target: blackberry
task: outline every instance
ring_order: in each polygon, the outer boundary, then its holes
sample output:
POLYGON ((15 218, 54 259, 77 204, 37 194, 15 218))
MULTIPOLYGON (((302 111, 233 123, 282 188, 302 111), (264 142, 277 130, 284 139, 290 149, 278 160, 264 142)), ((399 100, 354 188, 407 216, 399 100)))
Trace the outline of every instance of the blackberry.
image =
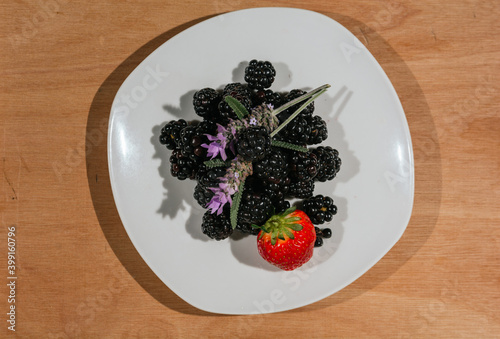
POLYGON ((218 105, 219 112, 222 120, 226 120, 228 118, 237 119, 236 114, 225 101, 224 98, 227 96, 231 96, 239 101, 249 112, 252 108, 251 93, 248 88, 240 83, 232 83, 225 86, 221 98, 222 98, 218 105))
POLYGON ((199 168, 196 174, 196 179, 198 183, 195 188, 193 196, 200 206, 206 208, 208 204, 212 198, 214 194, 210 188, 217 187, 220 182, 220 178, 226 174, 226 167, 208 168, 202 164, 199 168))
POLYGON ((268 104, 272 104, 273 108, 277 108, 281 106, 283 102, 283 98, 281 94, 277 92, 273 92, 272 90, 268 89, 264 90, 260 90, 254 93, 253 97, 254 105, 255 106, 259 105, 263 103, 268 104))
POLYGON ((270 87, 274 81, 276 74, 276 72, 272 64, 268 61, 258 61, 254 59, 250 61, 249 65, 245 69, 245 74, 244 78, 250 88, 255 89, 264 89, 270 87))
POLYGON ((237 143, 237 152, 244 160, 251 161, 261 160, 266 156, 270 149, 271 143, 271 139, 267 129, 262 126, 258 126, 254 127, 250 127, 240 130, 237 135, 238 142, 237 143))
POLYGON ((233 229, 230 222, 229 213, 224 212, 218 216, 215 212, 213 215, 210 211, 206 211, 204 215, 202 221, 202 232, 211 238, 217 240, 222 240, 227 238, 233 233, 233 229))
POLYGON ((288 178, 284 178, 286 179, 280 180, 280 183, 274 183, 267 181, 262 182, 263 192, 265 194, 274 202, 279 201, 285 199, 286 195, 289 190, 290 179, 288 178))
POLYGON ((284 153, 280 150, 276 148, 272 148, 269 154, 263 159, 253 163, 253 172, 256 177, 265 181, 268 181, 272 183, 279 183, 282 179, 286 177, 288 173, 288 166, 286 157, 284 153))
POLYGON ((225 86, 222 92, 224 97, 224 95, 226 95, 241 94, 246 96, 250 96, 251 93, 247 86, 243 84, 236 82, 238 83, 230 83, 226 85, 225 86))
POLYGON ((310 145, 318 144, 326 140, 328 136, 327 126, 326 122, 319 116, 318 115, 312 116, 306 118, 308 125, 312 128, 308 137, 307 144, 310 145))
POLYGON ((217 125, 215 121, 208 120, 204 120, 197 125, 197 129, 199 134, 206 134, 215 135, 217 130, 217 125))
POLYGON ((257 192, 250 187, 245 187, 245 190, 243 191, 242 198, 240 206, 238 213, 238 223, 247 224, 252 224, 261 225, 266 222, 268 218, 272 215, 273 207, 271 199, 266 195, 262 193, 257 192))
MULTIPOLYGON (((297 144, 308 145, 312 145, 321 143, 328 137, 327 126, 325 121, 319 116, 308 116, 304 117, 299 115, 284 127, 285 128, 277 134, 277 139, 280 140, 297 144)), ((280 123, 284 122, 286 117, 281 114, 279 114, 280 123)))
POLYGON ((275 213, 279 213, 283 212, 291 207, 290 202, 286 200, 280 200, 274 204, 275 209, 275 213))
POLYGON ((292 181, 289 186, 289 189, 287 193, 287 196, 294 198, 298 198, 303 199, 313 196, 314 188, 315 188, 315 184, 313 180, 308 180, 310 181, 292 181))
POLYGON ((226 167, 222 167, 208 168, 203 164, 201 164, 198 171, 196 175, 196 179, 199 183, 205 187, 213 187, 218 186, 220 180, 219 178, 223 177, 226 173, 226 167))
POLYGON ((285 199, 287 191, 288 192, 291 179, 287 177, 277 179, 272 180, 274 181, 258 179, 256 182, 257 187, 259 187, 260 191, 269 197, 273 203, 285 199))
POLYGON ((195 125, 188 125, 180 131, 177 146, 182 152, 183 156, 188 157, 197 162, 200 163, 206 160, 207 149, 201 145, 207 142, 208 140, 202 131, 200 131, 199 126, 195 125))
POLYGON ((166 146, 167 149, 172 150, 176 148, 176 143, 179 137, 179 134, 182 129, 187 126, 187 122, 183 119, 178 120, 172 120, 165 124, 163 128, 161 129, 161 133, 159 139, 160 143, 166 146))
POLYGON ((320 229, 319 227, 315 227, 316 239, 314 246, 315 247, 321 247, 323 244, 323 239, 327 239, 331 237, 332 233, 330 228, 326 228, 320 229))
POLYGON ((284 196, 285 191, 281 190, 281 185, 274 183, 266 181, 262 181, 261 184, 263 193, 268 196, 271 200, 272 201, 278 201, 284 199, 285 195, 284 196))
POLYGON ((182 155, 182 151, 178 149, 174 149, 170 157, 171 169, 170 167, 171 175, 181 180, 190 179, 194 179, 196 175, 198 169, 198 165, 195 161, 188 157, 182 155))
POLYGON ((310 151, 306 152, 293 152, 290 157, 289 163, 290 169, 290 176, 298 181, 308 181, 313 179, 317 174, 319 166, 319 162, 317 156, 313 152, 310 151))
POLYGON ((302 209, 309 217, 311 219, 312 223, 316 225, 332 221, 333 217, 337 212, 337 207, 334 203, 333 199, 327 196, 319 195, 315 196, 302 201, 302 209))
MULTIPOLYGON (((293 89, 286 95, 284 99, 284 103, 287 103, 307 93, 306 91, 298 89, 293 89)), ((300 116, 305 117, 310 116, 313 114, 314 110, 314 102, 311 102, 304 110, 303 109, 299 115, 300 116)), ((309 99, 306 99, 292 106, 286 110, 285 111, 285 115, 289 115, 293 114, 296 110, 300 108, 304 102, 308 100, 309 99)))
POLYGON ((212 198, 214 194, 209 188, 204 186, 199 183, 195 186, 195 187, 193 195, 194 198, 198 203, 201 207, 206 208, 212 198))
POLYGON ((176 140, 176 147, 177 149, 181 149, 185 146, 183 145, 189 144, 189 142, 191 138, 196 132, 197 126, 193 124, 189 124, 182 129, 180 130, 178 139, 177 137, 176 140))
POLYGON ((217 118, 220 115, 218 109, 218 105, 221 100, 221 95, 215 89, 209 88, 205 88, 196 92, 193 96, 193 104, 196 114, 204 119, 209 120, 217 118))
MULTIPOLYGON (((309 124, 307 119, 299 115, 294 119, 287 124, 283 129, 276 134, 275 139, 301 145, 307 145, 309 142, 309 138, 311 134, 312 130, 312 126, 309 124)), ((278 117, 280 120, 280 124, 284 122, 286 119, 281 120, 283 115, 279 113, 278 117)))
POLYGON ((317 177, 316 175, 315 180, 323 182, 334 179, 336 175, 339 171, 341 166, 341 161, 338 151, 329 146, 320 146, 312 151, 316 155, 319 160, 319 167, 317 177))

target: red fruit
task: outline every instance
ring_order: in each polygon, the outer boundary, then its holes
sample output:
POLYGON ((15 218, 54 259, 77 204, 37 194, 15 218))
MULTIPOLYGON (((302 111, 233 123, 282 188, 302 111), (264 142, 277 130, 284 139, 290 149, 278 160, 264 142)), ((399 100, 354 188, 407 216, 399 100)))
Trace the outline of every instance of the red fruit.
POLYGON ((257 244, 259 253, 265 260, 281 269, 289 271, 297 268, 309 261, 313 254, 314 245, 316 238, 315 228, 307 215, 302 210, 297 210, 293 207, 280 214, 272 216, 264 225, 259 227, 261 230, 257 238, 257 244))

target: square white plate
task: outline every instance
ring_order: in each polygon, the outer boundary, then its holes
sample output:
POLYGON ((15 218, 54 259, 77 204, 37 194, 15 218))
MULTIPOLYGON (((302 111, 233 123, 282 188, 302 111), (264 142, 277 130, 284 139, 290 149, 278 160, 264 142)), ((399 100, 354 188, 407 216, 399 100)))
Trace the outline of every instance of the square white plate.
POLYGON ((363 274, 387 253, 403 234, 411 215, 414 191, 414 172, 411 140, 405 115, 395 90, 383 70, 371 54, 348 30, 327 16, 306 10, 286 8, 256 8, 223 14, 200 23, 171 38, 145 59, 127 78, 118 91, 112 107, 108 138, 108 157, 112 190, 122 222, 136 249, 156 275, 174 292, 191 305, 206 311, 227 314, 269 313, 297 308, 325 298, 345 287, 363 274), (333 222, 326 226, 332 228, 333 234, 306 265, 292 272, 280 271, 267 263, 257 253, 255 236, 235 236, 225 241, 212 241, 201 233, 201 219, 204 212, 192 198, 194 182, 178 180, 170 176, 168 160, 170 152, 158 143, 160 127, 169 120, 184 118, 189 121, 197 118, 191 104, 193 92, 205 87, 219 88, 226 83, 243 82, 243 69, 250 59, 270 60, 278 72, 271 90, 288 91, 295 88, 310 89, 328 83, 333 86, 316 101, 315 114, 321 115, 328 125, 329 137, 323 145, 329 145, 339 150, 343 165, 336 179, 325 183, 317 183, 315 193, 333 196, 339 211, 333 222))

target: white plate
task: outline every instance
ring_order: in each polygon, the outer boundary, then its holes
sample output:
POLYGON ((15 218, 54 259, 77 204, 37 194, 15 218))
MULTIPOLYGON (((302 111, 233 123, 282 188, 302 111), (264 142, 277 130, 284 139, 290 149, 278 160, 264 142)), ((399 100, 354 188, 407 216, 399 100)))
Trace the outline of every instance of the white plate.
POLYGON ((256 8, 220 15, 193 26, 167 41, 150 55, 129 75, 120 88, 112 105, 108 139, 108 157, 112 190, 122 222, 136 249, 156 275, 174 292, 191 305, 206 311, 227 314, 269 313, 297 308, 327 297, 345 287, 363 274, 387 253, 403 234, 411 214, 414 190, 414 173, 411 140, 405 115, 397 95, 389 80, 375 59, 349 31, 329 17, 310 11, 286 8, 256 8), (300 269, 290 272, 278 271, 259 257, 254 236, 236 237, 220 242, 210 240, 201 233, 200 225, 203 211, 192 198, 194 181, 178 181, 170 176, 168 160, 170 152, 157 142, 160 127, 169 120, 183 118, 190 120, 196 119, 191 103, 193 91, 206 87, 217 87, 232 82, 243 82, 243 71, 247 62, 253 58, 270 61, 276 66, 277 76, 272 90, 286 91, 296 88, 310 89, 326 83, 333 87, 316 101, 316 112, 327 121, 330 136, 325 143, 339 150, 343 165, 336 179, 316 186, 316 192, 333 196, 340 212, 331 224, 333 235, 322 248, 316 249, 312 260, 300 269))

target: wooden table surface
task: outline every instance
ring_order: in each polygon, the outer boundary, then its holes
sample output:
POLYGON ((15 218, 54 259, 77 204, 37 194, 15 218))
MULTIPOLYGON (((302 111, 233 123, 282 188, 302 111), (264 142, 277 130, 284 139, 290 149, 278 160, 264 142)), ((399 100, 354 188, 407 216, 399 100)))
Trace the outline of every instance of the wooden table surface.
POLYGON ((375 337, 380 338, 435 337, 458 338, 500 337, 500 161, 499 77, 500 73, 500 2, 492 0, 450 1, 256 1, 227 0, 203 1, 90 1, 78 3, 66 0, 8 1, 0 4, 1 62, 1 107, 2 197, 0 207, 2 218, 2 286, 0 290, 1 337, 16 335, 25 338, 111 338, 272 337, 375 337), (206 18, 237 9, 267 6, 297 7, 317 11, 337 20, 361 40, 384 68, 401 99, 411 132, 415 156, 415 198, 412 218, 402 238, 386 256, 358 280, 332 296, 300 309, 274 314, 247 316, 212 315, 190 306, 165 286, 141 259, 124 231, 111 194, 106 155, 106 132, 111 103, 120 84, 143 59, 169 38, 206 18), (8 329, 9 307, 8 232, 15 225, 16 252, 15 259, 15 333, 8 329))

